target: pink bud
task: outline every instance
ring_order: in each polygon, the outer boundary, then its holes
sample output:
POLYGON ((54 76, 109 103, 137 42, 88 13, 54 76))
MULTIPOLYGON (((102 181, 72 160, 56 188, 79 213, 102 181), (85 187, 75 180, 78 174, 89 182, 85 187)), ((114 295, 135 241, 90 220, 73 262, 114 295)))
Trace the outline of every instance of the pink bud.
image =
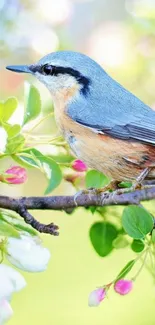
POLYGON ((6 179, 4 180, 11 184, 20 184, 24 183, 27 179, 27 176, 26 169, 19 166, 14 166, 5 171, 6 174, 11 174, 11 177, 4 178, 6 179))
POLYGON ((99 305, 101 301, 105 298, 106 294, 106 292, 105 288, 99 288, 95 290, 90 293, 88 300, 88 305, 91 307, 95 307, 99 305))
POLYGON ((133 286, 133 282, 131 280, 127 280, 121 279, 117 281, 114 286, 114 290, 121 295, 125 295, 129 293, 132 290, 133 286))
POLYGON ((87 166, 86 165, 83 161, 79 160, 75 160, 72 165, 72 168, 77 171, 82 172, 87 170, 87 166))

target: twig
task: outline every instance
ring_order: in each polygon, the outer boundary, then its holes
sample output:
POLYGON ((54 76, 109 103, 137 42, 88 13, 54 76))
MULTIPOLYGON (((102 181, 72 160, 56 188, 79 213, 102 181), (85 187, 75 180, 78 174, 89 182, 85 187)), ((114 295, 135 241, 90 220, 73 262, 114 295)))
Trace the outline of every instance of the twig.
POLYGON ((22 202, 22 198, 21 201, 21 202, 18 208, 18 211, 17 211, 20 216, 24 218, 25 222, 29 224, 35 229, 39 231, 41 233, 47 233, 55 236, 59 235, 58 231, 59 227, 53 223, 48 224, 48 225, 43 224, 36 220, 27 210, 22 202))
POLYGON ((122 205, 127 205, 134 204, 139 205, 141 201, 146 201, 150 200, 155 199, 155 185, 154 187, 138 190, 132 192, 124 193, 119 195, 115 192, 109 193, 104 193, 99 195, 93 194, 86 194, 80 193, 76 198, 76 203, 74 196, 60 196, 38 197, 20 197, 14 198, 6 196, 0 196, 0 208, 16 211, 23 219, 24 217, 25 222, 29 224, 40 232, 49 233, 49 234, 58 235, 58 227, 52 223, 48 225, 43 224, 38 222, 28 211, 29 210, 66 210, 73 209, 79 207, 99 206, 122 205))

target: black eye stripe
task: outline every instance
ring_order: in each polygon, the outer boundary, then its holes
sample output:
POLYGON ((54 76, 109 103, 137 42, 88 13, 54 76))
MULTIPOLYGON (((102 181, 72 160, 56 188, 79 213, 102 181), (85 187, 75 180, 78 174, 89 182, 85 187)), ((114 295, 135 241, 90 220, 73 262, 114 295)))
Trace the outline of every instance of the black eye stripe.
POLYGON ((56 66, 48 64, 44 64, 46 65, 32 65, 30 68, 34 73, 37 72, 46 76, 50 75, 53 76, 57 76, 61 74, 63 75, 66 74, 74 77, 78 82, 78 83, 82 85, 81 92, 82 94, 86 96, 87 95, 89 91, 89 87, 91 83, 91 80, 80 73, 79 71, 69 67, 56 66))

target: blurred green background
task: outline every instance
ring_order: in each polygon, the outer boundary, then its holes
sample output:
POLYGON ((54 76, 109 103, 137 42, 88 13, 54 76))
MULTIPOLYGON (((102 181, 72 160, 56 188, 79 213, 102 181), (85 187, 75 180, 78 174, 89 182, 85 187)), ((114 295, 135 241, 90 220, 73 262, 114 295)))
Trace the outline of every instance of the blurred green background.
MULTIPOLYGON (((46 114, 52 106, 51 99, 47 90, 30 76, 14 74, 5 70, 5 65, 28 63, 32 63, 48 53, 59 49, 70 49, 80 51, 89 55, 102 65, 110 74, 149 105, 155 108, 155 0, 149 0, 33 0, 0 0, 0 62, 1 66, 0 77, 0 99, 5 99, 9 96, 17 96, 20 101, 19 109, 14 117, 19 123, 22 117, 23 99, 23 86, 25 78, 39 87, 43 104, 43 109, 46 114)), ((120 270, 135 254, 127 249, 116 250, 106 258, 100 258, 93 249, 89 240, 89 228, 94 221, 99 219, 99 215, 93 215, 83 209, 78 209, 72 216, 61 212, 40 211, 34 212, 34 216, 43 222, 50 222, 51 220, 60 226, 60 237, 42 236, 44 245, 50 249, 52 256, 49 266, 46 272, 39 274, 24 274, 27 281, 27 287, 21 293, 14 295, 12 303, 14 315, 10 321, 10 325, 28 324, 83 325, 120 324, 155 325, 155 285, 149 273, 144 269, 134 286, 134 290, 127 296, 123 297, 110 291, 107 299, 97 308, 88 308, 87 301, 89 292, 98 286, 110 282, 120 270)), ((29 181, 23 186, 9 186, 4 184, 0 186, 1 194, 14 195, 42 195, 45 187, 46 182, 42 174, 36 171, 29 170, 29 181)), ((74 194, 76 189, 69 183, 65 182, 55 190, 53 194, 74 194)), ((50 134, 55 130, 55 126, 49 120, 36 132, 50 134)), ((122 208, 109 208, 109 216, 121 215, 122 208)), ((0 165, 1 170, 14 163, 6 160, 0 165)), ((150 211, 155 212, 154 203, 148 203, 150 211)))

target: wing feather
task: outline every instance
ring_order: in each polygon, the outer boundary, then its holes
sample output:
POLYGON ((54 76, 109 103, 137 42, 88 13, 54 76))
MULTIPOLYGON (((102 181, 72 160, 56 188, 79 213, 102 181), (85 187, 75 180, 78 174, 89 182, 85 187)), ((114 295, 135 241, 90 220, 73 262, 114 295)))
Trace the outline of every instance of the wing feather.
POLYGON ((155 145, 155 111, 145 104, 139 99, 106 74, 104 74, 102 80, 99 80, 99 84, 93 84, 89 94, 86 98, 83 96, 79 97, 77 102, 73 101, 68 109, 68 114, 74 121, 92 129, 95 132, 104 133, 120 139, 129 140, 135 140, 152 145, 155 145))

